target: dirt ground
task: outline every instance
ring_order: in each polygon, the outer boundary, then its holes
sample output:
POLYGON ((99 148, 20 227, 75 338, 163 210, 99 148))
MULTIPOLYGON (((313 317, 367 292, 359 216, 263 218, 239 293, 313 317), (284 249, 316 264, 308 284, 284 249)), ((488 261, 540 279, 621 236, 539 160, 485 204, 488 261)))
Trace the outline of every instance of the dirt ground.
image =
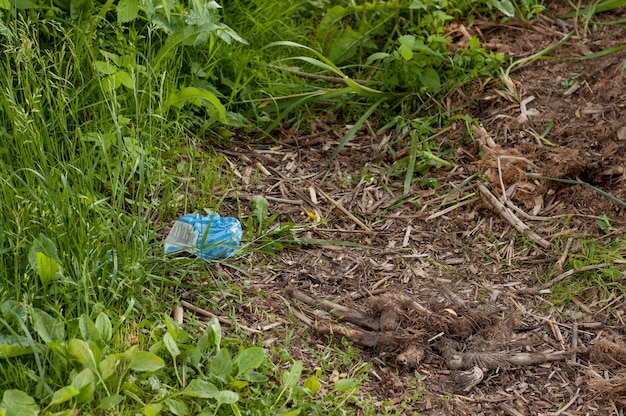
MULTIPOLYGON (((462 120, 436 139, 445 148, 454 149, 454 168, 435 171, 415 181, 407 198, 402 198, 403 176, 389 177, 388 168, 395 161, 388 149, 390 138, 365 127, 328 167, 328 159, 349 127, 330 121, 316 121, 308 133, 289 131, 269 144, 227 149, 223 154, 242 181, 231 201, 262 195, 269 199, 271 213, 280 213, 279 220, 308 225, 305 238, 350 241, 370 248, 320 243, 282 251, 276 256, 254 255, 246 275, 224 267, 224 272, 243 286, 250 306, 239 311, 237 321, 247 327, 263 331, 268 339, 289 328, 295 328, 292 356, 303 359, 307 368, 319 367, 309 349, 326 346, 331 335, 340 348, 343 335, 361 349, 363 361, 373 361, 373 370, 359 392, 379 403, 389 401, 423 415, 569 415, 622 414, 626 403, 626 344, 623 317, 625 272, 612 278, 605 288, 589 287, 578 290, 573 298, 554 306, 556 287, 569 287, 581 279, 600 279, 608 266, 626 270, 617 253, 608 263, 601 259, 580 271, 572 267, 573 256, 585 257, 585 240, 606 246, 625 233, 626 209, 597 190, 626 201, 626 74, 623 70, 626 50, 587 60, 537 60, 514 68, 508 78, 472 85, 451 94, 445 105, 479 120, 480 127, 469 128, 462 120), (547 179, 543 177, 584 182, 597 188, 547 179), (418 400, 410 386, 424 389, 418 400), (597 221, 612 225, 602 230, 597 221)), ((450 27, 450 37, 463 43, 463 32, 479 36, 484 46, 521 59, 558 42, 571 30, 575 33, 552 56, 580 57, 625 44, 624 24, 586 27, 581 23, 544 18, 532 22, 499 24, 479 22, 465 28, 450 27)), ((621 18, 623 13, 600 15, 605 22, 621 18)), ((552 6, 548 17, 566 11, 552 6)), ((396 157, 408 149, 395 148, 396 157)))

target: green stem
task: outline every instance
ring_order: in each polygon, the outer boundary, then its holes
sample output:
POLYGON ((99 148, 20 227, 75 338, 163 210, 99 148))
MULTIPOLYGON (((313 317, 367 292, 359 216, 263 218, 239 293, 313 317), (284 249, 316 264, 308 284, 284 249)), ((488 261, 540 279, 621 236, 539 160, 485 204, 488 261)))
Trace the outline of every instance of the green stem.
POLYGON ((539 176, 532 175, 533 177, 555 181, 570 184, 574 184, 586 186, 613 201, 626 208, 626 202, 625 202, 611 194, 596 187, 587 183, 581 181, 557 178, 543 176, 537 175, 539 176))
POLYGON ((560 41, 553 45, 545 49, 527 57, 514 62, 513 62, 505 72, 505 76, 508 77, 512 69, 515 67, 536 59, 538 59, 551 52, 557 49, 568 41, 574 33, 572 30, 571 32, 564 36, 560 41))

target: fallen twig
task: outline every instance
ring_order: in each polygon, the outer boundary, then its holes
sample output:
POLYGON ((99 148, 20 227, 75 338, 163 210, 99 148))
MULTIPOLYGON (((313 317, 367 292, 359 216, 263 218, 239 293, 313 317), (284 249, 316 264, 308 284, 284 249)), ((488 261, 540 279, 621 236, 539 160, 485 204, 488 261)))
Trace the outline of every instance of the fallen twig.
POLYGON ((570 250, 573 239, 572 237, 569 237, 566 242, 564 250, 556 264, 557 269, 561 274, 563 270, 563 266, 569 254, 569 250, 570 250))
POLYGON ((346 215, 354 222, 362 228, 368 233, 373 233, 373 230, 366 225, 342 205, 337 202, 321 189, 319 187, 315 187, 318 193, 322 195, 326 200, 341 211, 346 215))
MULTIPOLYGON (((309 73, 292 68, 285 67, 269 64, 268 65, 269 68, 284 71, 303 78, 313 79, 327 81, 327 82, 345 85, 345 81, 344 78, 309 73)), ((363 85, 382 85, 382 83, 378 81, 370 81, 366 80, 354 79, 353 81, 358 84, 363 85)))
POLYGON ((502 217, 506 220, 521 233, 535 242, 543 248, 547 248, 550 246, 550 242, 546 240, 533 231, 524 223, 508 208, 502 203, 482 184, 478 184, 478 188, 484 200, 502 217))
POLYGON ((567 410, 570 406, 576 402, 580 396, 580 388, 578 388, 575 394, 569 402, 567 403, 556 412, 555 411, 554 415, 557 416, 561 414, 567 410))
POLYGON ((310 306, 324 310, 330 313, 337 318, 353 323, 357 325, 375 330, 380 330, 380 323, 379 319, 369 316, 361 312, 336 303, 325 300, 318 300, 298 290, 291 287, 287 287, 286 290, 287 295, 292 298, 302 302, 310 306))
POLYGON ((290 308, 293 315, 299 319, 307 325, 315 329, 315 325, 313 321, 307 316, 303 313, 297 310, 290 308))
POLYGON ((324 335, 337 335, 342 336, 353 342, 366 347, 376 347, 381 343, 392 339, 388 333, 384 332, 373 332, 349 328, 341 325, 325 324, 318 324, 316 328, 316 333, 324 335))
MULTIPOLYGON (((571 346, 572 349, 576 349, 578 346, 578 322, 574 321, 572 325, 571 346)), ((576 354, 574 353, 571 358, 571 359, 574 363, 576 360, 576 354)))
POLYGON ((470 203, 474 201, 474 199, 468 199, 460 202, 447 208, 434 213, 425 219, 425 221, 428 221, 437 218, 446 214, 454 210, 470 203))

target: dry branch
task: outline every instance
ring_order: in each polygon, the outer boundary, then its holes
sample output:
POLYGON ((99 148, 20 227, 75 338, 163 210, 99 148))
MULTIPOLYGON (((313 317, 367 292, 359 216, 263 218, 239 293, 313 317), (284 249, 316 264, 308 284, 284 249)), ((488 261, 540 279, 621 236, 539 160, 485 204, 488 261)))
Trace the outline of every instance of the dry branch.
POLYGON ((482 184, 478 184, 478 188, 484 200, 503 218, 507 221, 521 233, 534 241, 543 248, 548 248, 551 243, 546 240, 533 231, 524 223, 507 207, 502 203, 482 184))
POLYGON ((573 238, 569 237, 566 242, 564 250, 556 264, 557 268, 560 273, 563 271, 563 266, 568 257, 572 242, 573 242, 573 238))
POLYGON ((453 370, 466 370, 478 366, 484 371, 491 370, 505 370, 514 367, 544 364, 548 362, 565 360, 577 351, 575 350, 559 351, 548 353, 528 353, 508 351, 486 351, 474 352, 470 351, 462 352, 457 351, 454 347, 455 342, 445 339, 440 342, 439 349, 448 367, 453 370))
POLYGON ((372 234, 373 230, 364 223, 342 205, 329 196, 328 194, 318 187, 315 187, 318 193, 322 195, 326 200, 341 211, 347 216, 355 223, 368 233, 372 234))
POLYGON ((445 209, 439 211, 432 214, 425 219, 425 221, 429 221, 444 215, 450 212, 463 206, 471 203, 474 202, 474 198, 463 201, 462 201, 445 209))
POLYGON ((482 381, 485 372, 492 370, 505 370, 521 366, 539 365, 555 361, 564 361, 576 353, 577 349, 565 351, 558 351, 547 353, 527 353, 511 351, 458 351, 462 347, 459 343, 448 338, 443 338, 436 344, 436 348, 441 354, 447 367, 454 371, 452 378, 455 385, 455 389, 467 392, 482 381))

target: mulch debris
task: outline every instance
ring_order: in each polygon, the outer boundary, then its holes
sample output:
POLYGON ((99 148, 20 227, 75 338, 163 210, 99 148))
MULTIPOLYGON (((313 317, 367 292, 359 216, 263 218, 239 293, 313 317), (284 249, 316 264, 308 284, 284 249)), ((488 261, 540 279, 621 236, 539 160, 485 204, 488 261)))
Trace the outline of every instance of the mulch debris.
MULTIPOLYGON (((238 323, 272 337, 273 332, 292 328, 294 319, 303 323, 292 353, 317 368, 309 349, 343 337, 361 347, 364 360, 375 359, 369 381, 362 386, 361 393, 378 401, 409 402, 415 413, 437 415, 550 415, 622 414, 626 401, 626 346, 623 317, 624 293, 590 288, 568 303, 550 305, 550 290, 560 282, 610 267, 625 268, 621 262, 600 263, 581 269, 564 269, 568 256, 581 250, 578 240, 595 238, 600 246, 623 234, 626 223, 625 207, 597 192, 597 188, 626 201, 626 118, 626 74, 623 70, 626 55, 624 51, 588 60, 532 61, 487 84, 471 85, 449 97, 450 108, 471 104, 465 111, 480 122, 470 130, 460 121, 436 140, 444 147, 457 150, 454 169, 429 173, 413 184, 409 196, 402 198, 403 178, 388 175, 392 160, 385 139, 366 127, 329 163, 330 156, 349 127, 331 119, 313 122, 308 133, 290 130, 269 144, 232 148, 221 152, 241 181, 225 204, 263 194, 279 221, 304 225, 303 237, 323 242, 285 250, 274 256, 252 255, 247 273, 224 267, 223 272, 241 282, 252 307, 239 311, 238 323), (425 389, 419 401, 405 395, 405 387, 413 382, 425 389), (608 217, 613 228, 601 231, 597 222, 608 217), (437 182, 443 185, 433 188, 424 185, 437 182)), ((584 30, 571 21, 545 18, 527 23, 490 24, 477 22, 463 31, 478 35, 485 46, 521 59, 557 42, 570 30, 576 31, 554 56, 583 56, 623 43, 623 25, 584 30)), ((623 286, 625 276, 614 280, 623 286)), ((396 155, 407 149, 395 148, 396 155)))

